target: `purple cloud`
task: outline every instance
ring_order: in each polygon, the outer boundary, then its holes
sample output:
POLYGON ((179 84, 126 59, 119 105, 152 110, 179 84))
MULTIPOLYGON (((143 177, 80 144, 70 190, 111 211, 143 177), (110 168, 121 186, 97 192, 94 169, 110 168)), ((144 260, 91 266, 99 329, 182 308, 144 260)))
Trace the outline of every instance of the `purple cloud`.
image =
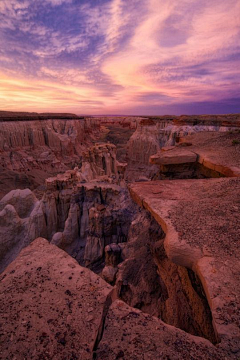
POLYGON ((124 113, 164 113, 193 112, 196 106, 202 112, 212 111, 215 103, 215 112, 229 112, 231 105, 234 111, 239 111, 240 77, 240 4, 238 0, 231 0, 227 3, 222 0, 203 1, 187 0, 181 3, 176 0, 131 0, 127 2, 123 0, 45 0, 1 0, 0 8, 0 108, 16 110, 45 110, 52 111, 61 105, 61 110, 89 113, 116 113, 124 109, 124 113))

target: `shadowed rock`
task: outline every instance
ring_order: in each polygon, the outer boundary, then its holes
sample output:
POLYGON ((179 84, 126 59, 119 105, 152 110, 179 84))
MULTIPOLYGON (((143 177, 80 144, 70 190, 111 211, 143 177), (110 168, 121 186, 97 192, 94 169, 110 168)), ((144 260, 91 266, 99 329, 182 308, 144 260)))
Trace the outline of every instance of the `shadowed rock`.
POLYGON ((112 304, 107 315, 102 340, 99 345, 96 354, 96 359, 101 360, 108 360, 117 359, 132 360, 145 359, 149 360, 156 359, 168 359, 175 360, 184 359, 205 360, 215 359, 217 360, 224 359, 224 353, 222 353, 206 340, 189 335, 182 331, 171 326, 167 325, 155 317, 152 317, 136 309, 131 308, 123 302, 118 300, 112 304))

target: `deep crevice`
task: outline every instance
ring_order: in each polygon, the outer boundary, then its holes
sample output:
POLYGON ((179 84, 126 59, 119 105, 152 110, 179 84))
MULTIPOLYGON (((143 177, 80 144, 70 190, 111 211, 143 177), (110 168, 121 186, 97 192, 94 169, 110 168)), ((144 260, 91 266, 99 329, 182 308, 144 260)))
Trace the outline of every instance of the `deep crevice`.
MULTIPOLYGON (((87 219, 88 224, 84 224, 85 232, 82 239, 76 239, 74 244, 80 240, 84 243, 79 251, 83 261, 78 260, 82 264, 99 274, 103 269, 104 265, 117 269, 117 264, 109 263, 105 264, 104 247, 109 244, 114 243, 118 244, 125 243, 120 249, 126 253, 120 260, 121 264, 117 274, 116 284, 119 298, 131 306, 151 315, 161 318, 164 322, 184 330, 189 333, 209 339, 213 343, 217 343, 217 338, 213 329, 211 312, 201 282, 193 271, 175 264, 170 261, 166 255, 164 247, 164 240, 165 234, 160 226, 150 213, 143 209, 138 208, 135 204, 130 201, 127 194, 122 200, 125 207, 119 202, 120 207, 115 205, 119 195, 112 192, 108 193, 100 187, 88 190, 83 185, 78 193, 71 196, 57 196, 56 205, 58 216, 62 225, 66 222, 64 214, 69 212, 70 203, 74 201, 79 207, 79 212, 81 219, 84 215, 82 210, 84 205, 93 210, 91 219, 87 219), (99 254, 92 252, 93 245, 97 245, 101 242, 99 254), (118 275, 122 270, 122 276, 118 275)), ((72 255, 74 249, 70 248, 68 252, 72 255)), ((114 285, 114 280, 108 281, 114 285)), ((97 338, 101 337, 100 330, 97 338)))
POLYGON ((114 287, 113 290, 108 295, 104 304, 101 321, 99 326, 98 331, 93 348, 93 355, 92 359, 95 360, 96 358, 96 352, 101 341, 103 336, 105 323, 108 312, 111 305, 115 299, 116 297, 115 291, 114 287))
POLYGON ((159 224, 148 214, 151 218, 148 231, 142 227, 142 232, 136 240, 135 258, 129 259, 121 264, 121 275, 117 280, 116 284, 119 298, 127 303, 131 306, 139 309, 144 312, 160 318, 166 323, 181 329, 193 335, 203 337, 209 340, 214 344, 218 343, 218 338, 213 328, 211 311, 202 285, 198 276, 190 269, 177 265, 169 260, 165 252, 164 245, 164 234, 159 224))
POLYGON ((193 335, 204 337, 209 340, 214 344, 218 343, 218 338, 214 330, 212 322, 212 315, 203 287, 199 278, 192 270, 175 264, 169 260, 165 252, 163 241, 162 239, 153 249, 153 256, 158 268, 158 272, 165 286, 165 290, 167 291, 167 296, 166 300, 160 303, 160 318, 168 324, 176 326, 193 335))

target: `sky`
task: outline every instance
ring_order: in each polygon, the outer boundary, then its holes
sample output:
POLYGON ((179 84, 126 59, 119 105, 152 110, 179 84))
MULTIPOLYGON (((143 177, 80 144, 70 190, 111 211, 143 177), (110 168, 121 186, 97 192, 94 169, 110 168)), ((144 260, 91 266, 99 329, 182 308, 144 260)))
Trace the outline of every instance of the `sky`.
POLYGON ((72 112, 78 114, 121 114, 138 115, 235 113, 240 111, 240 0, 65 0, 0 0, 0 109, 12 111, 39 111, 72 112))

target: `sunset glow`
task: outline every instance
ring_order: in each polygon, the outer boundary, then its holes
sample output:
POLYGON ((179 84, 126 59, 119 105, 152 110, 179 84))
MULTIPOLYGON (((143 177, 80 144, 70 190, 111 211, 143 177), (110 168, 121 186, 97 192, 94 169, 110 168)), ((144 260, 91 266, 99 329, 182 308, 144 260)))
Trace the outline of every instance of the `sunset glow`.
POLYGON ((240 0, 214 0, 208 1, 184 0, 180 2, 176 0, 91 0, 0 0, 0 109, 16 111, 56 111, 73 112, 79 114, 144 114, 221 113, 240 112, 240 0))

